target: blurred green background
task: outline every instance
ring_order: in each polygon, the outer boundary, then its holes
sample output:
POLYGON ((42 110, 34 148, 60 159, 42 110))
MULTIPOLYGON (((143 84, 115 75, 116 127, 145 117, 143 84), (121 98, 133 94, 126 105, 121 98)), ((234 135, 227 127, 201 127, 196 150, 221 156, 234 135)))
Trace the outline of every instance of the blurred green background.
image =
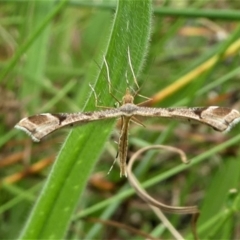
MULTIPOLYGON (((94 85, 101 105, 114 107, 114 101, 108 93, 107 76, 102 64, 104 55, 108 56, 114 95, 119 99, 123 96, 125 88, 130 85, 136 89, 128 70, 120 71, 126 68, 124 58, 126 51, 114 52, 124 40, 126 32, 113 36, 114 15, 116 10, 117 1, 78 1, 22 1, 0 2, 0 145, 1 149, 0 162, 0 239, 13 239, 22 234, 20 238, 27 238, 32 223, 41 231, 39 223, 32 221, 29 215, 39 196, 44 197, 48 191, 42 191, 44 183, 50 188, 49 184, 54 177, 51 167, 59 151, 59 161, 64 151, 67 155, 75 154, 70 144, 63 143, 70 129, 58 131, 37 144, 32 142, 27 135, 12 128, 21 118, 43 112, 75 112, 85 109, 96 110, 89 83, 94 85), (117 82, 121 77, 121 85, 117 82), (106 52, 110 48, 114 50, 106 52)), ((240 2, 223 0, 216 1, 206 0, 185 1, 181 0, 153 1, 122 1, 119 10, 126 14, 126 23, 136 17, 130 49, 133 49, 133 60, 141 95, 151 98, 150 107, 195 106, 207 106, 216 105, 240 109, 239 95, 240 81, 239 37, 240 33, 240 2), (145 36, 139 36, 146 21, 149 4, 153 6, 150 27, 146 23, 145 36), (151 40, 147 44, 148 32, 151 40)), ((143 120, 145 128, 134 124, 130 126, 129 143, 129 156, 142 147, 154 144, 166 144, 182 149, 193 163, 184 172, 177 167, 182 164, 179 157, 165 151, 148 153, 136 164, 138 180, 147 185, 149 193, 155 198, 169 205, 183 206, 198 205, 201 213, 198 223, 198 232, 201 239, 240 239, 240 223, 239 212, 240 204, 239 185, 240 179, 239 134, 240 126, 236 126, 232 131, 226 134, 216 132, 208 127, 197 124, 160 119, 143 120)), ((159 239, 192 239, 190 223, 192 216, 167 214, 169 220, 182 237, 174 237, 143 201, 133 191, 125 178, 120 178, 117 163, 107 176, 116 154, 118 134, 117 128, 111 130, 112 123, 98 123, 99 128, 111 131, 110 138, 104 137, 95 130, 92 138, 103 142, 96 154, 97 162, 93 170, 91 165, 88 172, 83 171, 71 179, 66 177, 70 184, 82 184, 84 191, 75 193, 79 197, 73 215, 71 211, 66 219, 68 228, 57 235, 38 235, 38 238, 51 238, 61 236, 67 239, 144 239, 143 232, 159 239), (133 231, 130 227, 141 231, 133 231)), ((50 208, 61 198, 68 202, 73 198, 70 192, 46 198, 50 208)), ((55 210, 55 219, 61 219, 58 209, 68 211, 60 204, 55 210)), ((95 141, 85 147, 88 153, 95 151, 95 141)), ((140 96, 136 96, 136 103, 146 100, 140 96)), ((54 232, 54 224, 49 227, 54 232)), ((86 164, 91 160, 86 157, 86 164)), ((58 182, 59 186, 66 183, 58 182)), ((45 214, 44 209, 39 215, 45 214)))

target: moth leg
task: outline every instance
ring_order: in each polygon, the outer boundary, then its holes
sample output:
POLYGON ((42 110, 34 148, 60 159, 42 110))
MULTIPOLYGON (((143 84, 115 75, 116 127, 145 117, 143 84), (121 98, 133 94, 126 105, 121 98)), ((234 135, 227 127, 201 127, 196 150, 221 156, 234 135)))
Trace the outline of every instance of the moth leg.
POLYGON ((121 105, 121 101, 120 101, 114 96, 112 92, 112 88, 110 76, 109 69, 105 56, 104 57, 104 63, 106 67, 107 75, 108 89, 109 93, 117 102, 117 103, 121 105))
POLYGON ((136 124, 146 128, 146 127, 140 120, 135 117, 131 117, 131 122, 135 123, 136 124))
POLYGON ((94 95, 95 101, 95 107, 99 108, 108 109, 112 109, 112 107, 103 106, 98 103, 98 97, 96 92, 94 88, 90 83, 89 86, 91 89, 94 95))
POLYGON ((129 45, 128 47, 128 60, 131 72, 132 72, 133 78, 134 81, 138 89, 140 89, 140 88, 137 81, 134 71, 132 66, 130 52, 129 45))
POLYGON ((133 88, 130 89, 134 92, 134 98, 137 95, 145 99, 147 99, 147 101, 142 102, 144 103, 148 101, 152 99, 147 97, 143 95, 141 95, 139 94, 140 90, 141 90, 138 84, 136 76, 134 72, 133 67, 131 61, 131 59, 130 50, 128 46, 128 60, 131 72, 132 72, 133 79, 135 84, 136 84, 137 88, 137 92, 136 90, 135 92, 133 88))

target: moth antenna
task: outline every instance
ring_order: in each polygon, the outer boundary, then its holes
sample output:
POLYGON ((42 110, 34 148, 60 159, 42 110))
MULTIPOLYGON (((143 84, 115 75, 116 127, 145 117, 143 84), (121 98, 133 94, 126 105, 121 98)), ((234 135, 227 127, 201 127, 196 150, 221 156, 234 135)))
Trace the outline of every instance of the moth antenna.
POLYGON ((108 89, 109 87, 109 93, 120 105, 121 103, 112 93, 112 87, 110 77, 109 69, 105 56, 104 57, 104 63, 106 67, 107 75, 108 89))

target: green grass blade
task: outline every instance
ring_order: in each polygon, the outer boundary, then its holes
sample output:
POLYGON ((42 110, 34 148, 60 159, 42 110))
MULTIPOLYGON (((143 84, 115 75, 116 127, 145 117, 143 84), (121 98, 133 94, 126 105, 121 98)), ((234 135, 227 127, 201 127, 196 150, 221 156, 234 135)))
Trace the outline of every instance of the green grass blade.
POLYGON ((65 5, 67 1, 68 0, 61 0, 58 5, 55 6, 53 10, 49 13, 39 26, 35 30, 18 50, 3 71, 1 72, 0 77, 0 81, 2 81, 13 68, 22 55, 31 45, 36 39, 39 35, 45 28, 49 23, 56 15, 65 5))
MULTIPOLYGON (((72 131, 63 145, 61 149, 44 188, 32 212, 22 233, 21 238, 26 239, 60 239, 64 238, 74 210, 79 201, 79 197, 84 190, 88 179, 110 133, 114 123, 111 121, 106 122, 102 122, 96 123, 81 127, 72 131)), ((117 10, 110 38, 107 40, 108 42, 106 57, 109 66, 111 79, 113 88, 122 91, 126 88, 126 82, 125 75, 127 70, 128 80, 132 81, 127 59, 127 50, 129 46, 131 54, 131 59, 135 74, 137 74, 141 68, 147 48, 150 31, 150 22, 151 10, 150 1, 120 1, 117 10)), ((102 62, 101 64, 101 70, 97 79, 95 87, 97 92, 106 88, 106 72, 102 62)), ((103 101, 111 105, 114 101, 109 94, 104 94, 103 101)), ((94 104, 94 99, 92 96, 88 106, 92 107, 94 104)))
MULTIPOLYGON (((236 136, 221 144, 205 152, 198 156, 191 159, 189 159, 190 163, 191 164, 182 164, 175 167, 144 182, 142 184, 143 187, 146 188, 150 187, 175 175, 176 174, 181 172, 190 168, 194 165, 198 164, 205 160, 208 160, 210 156, 211 156, 224 149, 238 143, 240 139, 240 136, 236 136)), ((76 215, 74 219, 85 217, 115 202, 126 198, 134 194, 134 189, 129 189, 119 194, 105 200, 89 208, 84 210, 80 213, 76 215)))

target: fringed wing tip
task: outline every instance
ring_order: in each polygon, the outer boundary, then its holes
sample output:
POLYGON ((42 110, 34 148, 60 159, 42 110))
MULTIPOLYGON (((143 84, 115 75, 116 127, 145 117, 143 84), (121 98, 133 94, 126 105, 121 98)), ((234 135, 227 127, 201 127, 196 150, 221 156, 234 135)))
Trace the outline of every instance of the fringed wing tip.
POLYGON ((29 130, 24 127, 23 127, 18 124, 17 124, 13 127, 16 129, 22 130, 24 132, 31 137, 34 142, 40 142, 40 139, 36 138, 29 130))

